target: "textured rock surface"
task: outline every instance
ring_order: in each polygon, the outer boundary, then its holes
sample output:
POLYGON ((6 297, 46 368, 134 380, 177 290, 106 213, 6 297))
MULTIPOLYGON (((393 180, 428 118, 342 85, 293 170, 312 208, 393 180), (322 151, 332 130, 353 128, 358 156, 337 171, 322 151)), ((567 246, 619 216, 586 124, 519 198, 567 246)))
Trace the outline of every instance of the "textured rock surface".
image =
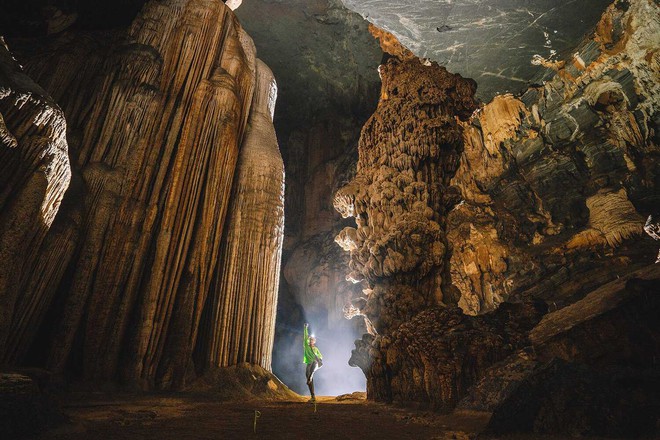
MULTIPOLYGON (((255 83, 255 48, 249 36, 243 31, 233 13, 221 2, 206 0, 175 0, 148 3, 126 32, 65 34, 27 63, 28 72, 58 100, 66 116, 74 180, 34 265, 23 265, 19 273, 26 281, 13 287, 33 301, 32 310, 14 307, 11 319, 29 331, 12 331, 3 356, 10 363, 41 362, 57 373, 67 372, 81 379, 98 382, 118 380, 144 387, 179 388, 193 371, 191 362, 208 293, 219 295, 220 253, 232 184, 252 102, 255 83), (26 324, 30 312, 40 317, 49 309, 38 336, 33 339, 40 320, 26 324), (34 273, 43 274, 43 281, 27 275, 34 273)), ((267 351, 273 328, 265 330, 263 341, 238 331, 227 335, 247 344, 263 345, 260 353, 267 351)), ((263 316, 271 316, 275 306, 270 285, 261 309, 263 316)), ((256 101, 265 102, 274 99, 266 87, 256 101)), ((244 273, 262 270, 247 264, 241 264, 244 273)), ((275 205, 281 204, 281 195, 273 194, 275 205)), ((250 238, 258 247, 259 237, 253 234, 250 238)))
POLYGON ((284 226, 284 168, 272 122, 277 90, 271 70, 259 59, 256 66, 256 89, 245 139, 242 145, 233 189, 227 230, 221 252, 218 284, 209 300, 209 365, 222 367, 244 362, 258 365, 270 371, 272 353, 284 226))
POLYGON ((660 378, 657 372, 657 358, 660 353, 660 340, 657 316, 660 305, 660 270, 654 265, 631 274, 628 278, 608 283, 570 306, 546 315, 530 334, 531 346, 487 370, 484 376, 460 403, 458 408, 494 412, 487 430, 498 435, 514 432, 552 433, 574 436, 592 435, 627 438, 657 435, 657 412, 660 378))
POLYGON ((495 0, 487 3, 473 0, 419 0, 412 2, 390 2, 382 0, 342 0, 347 7, 358 12, 373 24, 392 33, 408 48, 418 56, 432 59, 451 71, 476 80, 479 84, 478 97, 489 101, 494 95, 508 91, 516 92, 525 89, 538 75, 539 71, 531 62, 535 55, 555 57, 573 49, 596 23, 610 0, 592 0, 575 2, 568 0, 495 0))
MULTIPOLYGON (((349 278, 364 284, 363 296, 354 299, 349 315, 364 315, 372 332, 357 343, 351 362, 366 371, 370 399, 424 403, 449 411, 490 366, 526 344, 525 335, 537 321, 544 306, 539 303, 536 313, 505 314, 505 301, 542 301, 553 310, 569 305, 604 283, 650 263, 650 241, 641 235, 645 218, 658 204, 658 149, 655 138, 658 92, 657 44, 652 42, 658 34, 657 5, 646 0, 614 4, 607 9, 595 34, 578 48, 575 57, 565 62, 538 61, 549 70, 546 84, 533 87, 520 97, 501 95, 471 115, 474 107, 467 80, 447 86, 435 73, 440 67, 412 58, 385 32, 375 32, 393 56, 380 68, 383 85, 379 107, 364 128, 359 145, 360 158, 356 178, 336 193, 335 206, 342 215, 356 217, 357 228, 345 228, 336 240, 351 256, 349 278), (474 344, 459 340, 465 326, 479 328, 483 318, 501 322, 501 328, 481 328, 474 344), (441 97, 439 108, 424 100, 426 96, 441 97), (477 318, 465 317, 491 311, 498 310, 477 318), (463 312, 454 307, 436 308, 457 303, 463 312), (453 110, 456 117, 441 119, 453 110), (405 105, 395 106, 403 96, 405 105)), ((582 345, 598 347, 599 342, 591 340, 582 345)))
MULTIPOLYGON (((446 268, 447 244, 445 231, 446 215, 458 201, 457 191, 448 185, 457 169, 463 138, 459 119, 467 119, 477 106, 473 99, 475 83, 450 73, 436 64, 425 65, 415 58, 401 59, 393 56, 379 68, 382 80, 381 98, 378 107, 363 129, 358 146, 359 158, 356 177, 335 193, 334 206, 345 217, 355 217, 358 228, 345 227, 336 238, 337 243, 351 255, 349 280, 363 283, 363 296, 357 297, 347 311, 349 316, 363 315, 370 331, 359 344, 351 359, 351 364, 361 366, 366 375, 369 396, 378 400, 423 401, 443 409, 455 400, 456 396, 442 387, 454 388, 460 378, 446 377, 446 382, 436 376, 430 364, 439 363, 435 345, 428 342, 441 333, 444 321, 461 316, 459 308, 437 309, 444 304, 456 304, 457 298, 445 287, 448 279, 446 268), (413 350, 413 357, 403 351, 415 337, 428 338, 413 350), (437 328, 438 332, 416 328, 427 325, 437 328)), ((385 48, 397 47, 388 36, 376 32, 385 48)))
POLYGON ((42 279, 36 280, 32 277, 35 266, 39 265, 38 253, 51 250, 46 235, 59 209, 63 196, 69 185, 71 176, 66 137, 66 121, 62 111, 48 94, 25 74, 0 38, 0 262, 0 320, 0 365, 12 359, 21 344, 34 333, 36 327, 43 316, 44 307, 39 304, 50 302, 53 293, 45 292, 51 273, 42 272, 42 279), (37 284, 39 288, 26 292, 18 286, 37 284))
POLYGON ((368 378, 367 391, 370 399, 408 404, 428 404, 433 409, 446 412, 454 408, 458 401, 492 364, 506 358, 516 350, 528 344, 526 333, 537 323, 545 309, 543 306, 531 304, 505 304, 496 311, 479 317, 466 316, 456 305, 443 308, 436 307, 423 311, 391 333, 375 338, 368 334, 358 341, 350 361, 352 365, 359 366, 368 378))
POLYGON ((212 367, 188 386, 187 391, 207 393, 212 393, 213 399, 232 401, 262 399, 271 400, 296 400, 301 398, 293 392, 275 376, 271 372, 251 363, 241 363, 227 367, 212 367))
POLYGON ((640 237, 645 218, 657 209, 660 172, 654 122, 660 98, 656 77, 660 74, 657 48, 651 36, 660 33, 657 4, 643 0, 630 2, 627 11, 617 2, 606 11, 595 34, 578 48, 574 58, 549 70, 549 80, 542 86, 531 88, 519 98, 508 95, 499 96, 482 108, 465 128, 465 147, 458 172, 451 183, 460 188, 464 202, 449 214, 448 240, 454 244, 451 260, 452 281, 461 292, 461 307, 468 313, 474 314, 493 309, 506 298, 540 297, 559 306, 570 303, 574 294, 580 295, 617 276, 621 273, 648 263, 650 242, 640 237), (625 34, 611 35, 626 22, 625 34), (614 37, 616 42, 602 43, 614 37), (579 287, 578 275, 584 285, 579 287))
POLYGON ((366 303, 358 307, 378 332, 395 328, 426 308, 444 302, 452 302, 453 298, 443 298, 442 283, 447 244, 444 229, 446 214, 457 201, 454 190, 447 187, 457 168, 462 139, 461 128, 454 118, 467 118, 475 108, 473 97, 475 83, 450 73, 436 65, 425 66, 415 59, 404 61, 393 57, 380 67, 383 84, 378 108, 363 129, 358 148, 360 157, 356 177, 335 194, 334 207, 345 217, 355 217, 358 228, 347 227, 335 238, 341 247, 351 254, 349 278, 355 282, 367 281, 366 303))

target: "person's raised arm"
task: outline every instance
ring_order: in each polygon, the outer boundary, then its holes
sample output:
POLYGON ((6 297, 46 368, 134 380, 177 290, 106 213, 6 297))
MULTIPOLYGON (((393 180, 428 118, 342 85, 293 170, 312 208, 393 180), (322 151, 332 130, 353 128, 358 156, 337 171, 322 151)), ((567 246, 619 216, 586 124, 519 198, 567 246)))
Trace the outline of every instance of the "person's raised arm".
POLYGON ((308 336, 308 323, 305 323, 304 326, 303 347, 307 347, 309 343, 308 336))

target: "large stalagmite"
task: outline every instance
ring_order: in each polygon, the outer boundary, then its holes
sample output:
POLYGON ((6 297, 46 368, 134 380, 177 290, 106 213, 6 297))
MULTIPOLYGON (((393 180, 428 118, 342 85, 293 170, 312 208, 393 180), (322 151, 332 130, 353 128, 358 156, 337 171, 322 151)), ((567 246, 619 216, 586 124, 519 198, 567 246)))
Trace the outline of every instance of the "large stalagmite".
MULTIPOLYGON (((27 73, 48 89, 27 95, 26 80, 2 83, 2 155, 10 158, 18 174, 3 173, 2 211, 0 239, 11 266, 4 265, 0 277, 3 319, 0 328, 0 358, 9 365, 21 364, 28 355, 57 373, 72 372, 82 380, 104 381, 117 380, 143 387, 180 388, 191 375, 193 354, 208 294, 218 295, 221 250, 236 168, 253 100, 256 66, 255 47, 228 6, 215 0, 170 0, 147 3, 126 33, 87 34, 55 41, 47 56, 36 56, 26 62, 27 73), (71 174, 73 184, 57 210, 71 174), (70 168, 66 155, 65 127, 69 141, 70 168), (47 93, 57 98, 64 114, 52 103, 47 93)), ((260 354, 253 362, 268 366, 272 341, 272 319, 261 318, 274 314, 282 220, 274 211, 267 213, 276 223, 268 232, 273 248, 272 268, 265 279, 270 293, 258 307, 263 333, 230 334, 240 346, 254 345, 260 354)), ((263 108, 252 115, 243 162, 253 149, 255 131, 266 137, 260 146, 273 146, 272 116, 263 108)), ((238 267, 240 278, 257 279, 262 269, 248 264, 238 267)), ((244 213, 262 208, 261 201, 247 199, 233 205, 244 213)), ((267 108, 271 89, 267 87, 254 103, 267 108)), ((274 161, 276 188, 281 192, 283 168, 274 161)), ((242 234, 243 224, 232 226, 231 234, 242 234)), ((281 211, 281 195, 278 191, 273 200, 281 211)), ((2 58, 3 68, 12 64, 2 58)))
POLYGON ((244 142, 242 146, 231 200, 227 231, 221 254, 221 269, 214 294, 209 298, 208 349, 208 363, 212 366, 228 366, 243 362, 254 363, 270 371, 283 237, 284 219, 284 167, 272 121, 277 93, 277 87, 271 71, 263 62, 257 60, 256 87, 244 142))

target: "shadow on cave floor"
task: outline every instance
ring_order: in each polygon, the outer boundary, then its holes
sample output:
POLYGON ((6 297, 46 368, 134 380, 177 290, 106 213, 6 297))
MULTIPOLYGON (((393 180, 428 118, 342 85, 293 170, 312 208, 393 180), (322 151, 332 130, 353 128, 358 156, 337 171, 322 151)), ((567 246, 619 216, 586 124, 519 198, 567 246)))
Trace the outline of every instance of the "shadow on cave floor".
MULTIPOLYGON (((174 395, 163 396, 125 395, 107 396, 83 395, 61 402, 62 408, 70 420, 65 425, 32 438, 42 440, 76 440, 91 439, 108 440, 131 439, 186 440, 209 439, 378 439, 484 439, 479 433, 488 421, 489 413, 465 412, 448 415, 433 414, 374 403, 359 399, 338 400, 332 396, 320 397, 316 406, 302 400, 273 401, 255 400, 244 402, 220 402, 211 400, 208 396, 174 395), (254 428, 255 411, 260 411, 255 435, 254 428)), ((523 436, 499 437, 499 439, 554 439, 556 437, 523 436)))

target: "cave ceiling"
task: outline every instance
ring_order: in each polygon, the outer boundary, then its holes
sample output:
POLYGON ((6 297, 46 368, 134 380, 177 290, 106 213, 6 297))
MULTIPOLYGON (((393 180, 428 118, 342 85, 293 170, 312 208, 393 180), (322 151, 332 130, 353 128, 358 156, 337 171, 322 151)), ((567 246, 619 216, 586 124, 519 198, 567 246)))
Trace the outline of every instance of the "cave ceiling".
POLYGON ((392 33, 418 56, 434 60, 451 71, 476 80, 478 84, 477 96, 486 101, 496 94, 509 91, 517 92, 541 75, 543 69, 530 63, 535 54, 547 58, 562 55, 576 47, 583 37, 594 27, 610 0, 409 0, 394 2, 387 0, 341 0, 350 9, 356 11, 372 23, 392 33))
POLYGON ((345 8, 340 0, 244 0, 239 8, 235 11, 243 26, 255 42, 259 56, 272 68, 278 83, 278 102, 276 112, 276 124, 280 130, 304 125, 311 119, 327 112, 357 113, 365 116, 372 111, 377 101, 380 84, 377 69, 383 55, 376 41, 368 32, 368 24, 360 15, 345 8))
MULTIPOLYGON (((254 39, 261 57, 273 70, 280 86, 279 114, 294 121, 306 119, 328 107, 344 106, 345 110, 370 112, 377 97, 371 92, 377 87, 378 79, 375 68, 380 60, 379 49, 367 31, 366 20, 392 33, 418 56, 432 59, 451 71, 476 80, 479 86, 476 96, 487 102, 497 93, 522 91, 528 84, 540 81, 545 69, 531 63, 535 55, 550 58, 569 54, 594 26, 610 0, 409 0, 398 2, 379 0, 244 0, 236 12, 247 31, 254 39)), ((144 0, 93 1, 73 0, 7 0, 0 22, 6 34, 20 33, 37 26, 46 9, 53 6, 67 13, 79 13, 78 26, 89 28, 115 27, 127 24, 143 4, 144 0)))

